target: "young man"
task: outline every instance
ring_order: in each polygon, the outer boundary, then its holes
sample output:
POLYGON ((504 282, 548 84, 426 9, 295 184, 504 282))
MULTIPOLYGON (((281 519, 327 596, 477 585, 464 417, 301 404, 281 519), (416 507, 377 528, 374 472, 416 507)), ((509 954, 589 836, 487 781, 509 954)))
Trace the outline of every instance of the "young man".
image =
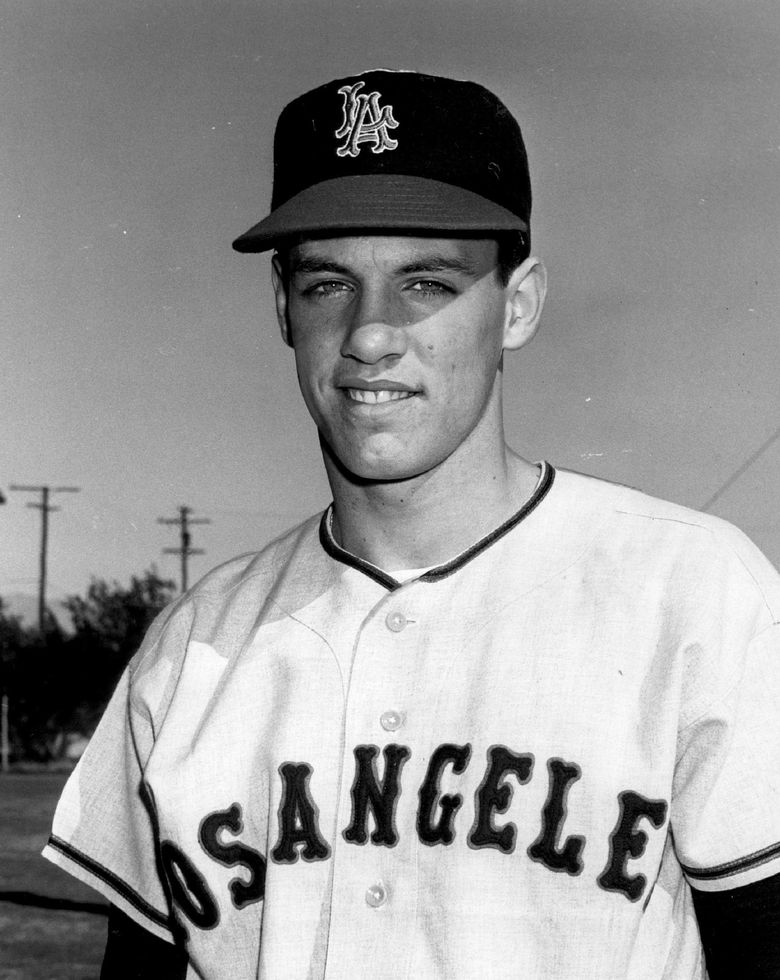
POLYGON ((58 809, 47 856, 108 896, 114 909, 103 976, 226 978, 555 978, 561 980, 689 980, 704 977, 704 947, 711 977, 778 977, 778 886, 780 867, 780 744, 777 733, 780 579, 741 533, 719 520, 516 455, 504 442, 501 406, 502 358, 534 337, 545 296, 545 270, 529 250, 530 184, 521 132, 503 104, 479 85, 410 73, 375 71, 326 84, 287 106, 277 125, 272 213, 234 243, 239 252, 275 251, 273 273, 280 329, 294 355, 301 391, 319 432, 334 504, 265 549, 216 569, 161 617, 130 666, 58 809))

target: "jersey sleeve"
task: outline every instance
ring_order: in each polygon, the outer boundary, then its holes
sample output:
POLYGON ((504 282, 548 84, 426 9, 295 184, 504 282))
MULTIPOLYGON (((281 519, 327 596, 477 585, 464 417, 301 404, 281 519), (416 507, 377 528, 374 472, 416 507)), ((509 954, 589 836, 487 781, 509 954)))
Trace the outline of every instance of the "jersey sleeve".
POLYGON ((159 868, 153 805, 144 790, 143 772, 154 744, 154 713, 133 697, 133 682, 138 673, 147 671, 163 629, 158 619, 139 652, 125 671, 89 744, 67 783, 56 809, 51 835, 42 855, 105 896, 112 903, 149 932, 170 942, 174 940, 165 880, 159 868))
MULTIPOLYGON (((677 855, 692 888, 712 892, 742 887, 780 872, 780 624, 774 623, 763 628, 741 651, 732 650, 728 662, 735 669, 724 692, 681 731, 672 808, 672 828, 677 855)), ((699 676, 699 686, 706 686, 708 678, 699 676)))

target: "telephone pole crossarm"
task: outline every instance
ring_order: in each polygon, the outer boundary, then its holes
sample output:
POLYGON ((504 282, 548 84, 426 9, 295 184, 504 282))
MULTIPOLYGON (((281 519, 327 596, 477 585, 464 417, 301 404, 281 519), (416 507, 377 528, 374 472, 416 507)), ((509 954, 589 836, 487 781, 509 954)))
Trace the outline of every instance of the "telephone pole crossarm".
POLYGON ((211 524, 211 519, 202 517, 198 518, 191 517, 192 508, 185 506, 179 506, 179 516, 175 518, 158 518, 157 523, 167 525, 177 525, 180 529, 180 548, 164 548, 162 553, 179 555, 181 559, 181 591, 186 592, 188 585, 188 557, 205 553, 204 549, 191 547, 191 535, 189 529, 192 525, 211 524))

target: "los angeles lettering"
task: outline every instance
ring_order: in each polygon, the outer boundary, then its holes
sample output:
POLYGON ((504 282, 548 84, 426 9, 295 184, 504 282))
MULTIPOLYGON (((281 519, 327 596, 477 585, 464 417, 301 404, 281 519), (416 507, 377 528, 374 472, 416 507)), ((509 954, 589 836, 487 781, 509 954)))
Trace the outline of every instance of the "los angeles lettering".
MULTIPOLYGON (((341 833, 348 844, 390 847, 397 845, 396 809, 401 793, 402 770, 412 751, 405 745, 389 744, 383 749, 383 775, 378 771, 379 746, 362 744, 354 749, 355 764, 350 821, 341 833)), ((475 795, 473 820, 465 840, 471 849, 493 848, 508 855, 515 850, 518 831, 514 823, 498 819, 509 809, 515 784, 521 787, 532 779, 535 758, 529 753, 516 753, 501 744, 488 749, 486 769, 475 795)), ((598 886, 636 903, 648 886, 645 875, 630 872, 628 862, 643 855, 649 838, 643 824, 660 831, 668 811, 667 801, 649 799, 631 790, 617 794, 615 822, 609 838, 609 857, 596 879, 598 886)), ((319 811, 309 789, 312 767, 306 763, 284 762, 279 768, 282 790, 278 816, 278 837, 268 856, 277 865, 328 860, 332 850, 319 831, 319 811)), ((554 758, 547 760, 548 794, 542 810, 540 832, 526 850, 528 857, 552 871, 576 876, 582 873, 585 836, 564 833, 569 789, 582 775, 578 764, 554 758)), ((241 804, 233 803, 228 809, 206 814, 199 827, 199 842, 206 855, 223 866, 241 868, 241 877, 232 878, 229 887, 232 904, 239 909, 263 899, 267 858, 238 838, 243 827, 241 804)), ((455 775, 463 774, 471 759, 471 746, 445 743, 434 750, 418 794, 416 829, 420 842, 430 847, 452 845, 456 836, 456 817, 464 802, 461 793, 443 794, 439 783, 448 766, 455 775)), ((161 842, 161 859, 174 901, 193 924, 204 930, 219 924, 219 906, 208 883, 185 853, 171 841, 161 842)))

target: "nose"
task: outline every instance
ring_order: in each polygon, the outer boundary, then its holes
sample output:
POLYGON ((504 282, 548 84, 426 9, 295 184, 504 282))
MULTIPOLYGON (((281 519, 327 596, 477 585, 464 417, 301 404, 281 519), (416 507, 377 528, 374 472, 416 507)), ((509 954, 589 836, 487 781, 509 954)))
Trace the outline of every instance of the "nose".
POLYGON ((360 295, 358 302, 353 305, 352 314, 341 348, 342 356, 373 364, 389 357, 398 359, 407 349, 407 339, 401 312, 394 303, 392 297, 380 292, 372 293, 367 290, 360 295))

